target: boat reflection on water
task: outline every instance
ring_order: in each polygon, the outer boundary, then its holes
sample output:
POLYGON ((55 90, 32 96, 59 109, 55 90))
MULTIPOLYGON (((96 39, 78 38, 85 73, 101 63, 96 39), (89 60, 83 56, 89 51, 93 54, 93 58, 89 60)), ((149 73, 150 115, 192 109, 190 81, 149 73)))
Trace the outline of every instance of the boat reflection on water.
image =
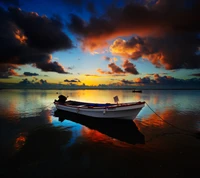
POLYGON ((100 119, 84 116, 69 112, 65 111, 57 110, 54 112, 54 116, 59 118, 59 121, 62 122, 65 120, 69 120, 78 123, 87 127, 91 129, 96 130, 108 136, 127 143, 132 144, 144 144, 145 142, 145 138, 143 134, 139 131, 136 125, 133 120, 107 119, 100 119))

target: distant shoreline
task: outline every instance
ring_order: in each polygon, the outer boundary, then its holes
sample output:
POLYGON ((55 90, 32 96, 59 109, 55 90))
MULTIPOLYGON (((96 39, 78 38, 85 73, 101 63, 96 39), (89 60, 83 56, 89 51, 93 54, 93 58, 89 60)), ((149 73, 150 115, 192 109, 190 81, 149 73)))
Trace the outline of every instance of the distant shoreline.
MULTIPOLYGON (((133 90, 136 88, 67 88, 63 89, 53 88, 0 88, 0 90, 133 90)), ((141 90, 200 90, 200 88, 145 88, 143 89, 139 89, 141 90)), ((139 88, 137 88, 138 91, 139 88)))

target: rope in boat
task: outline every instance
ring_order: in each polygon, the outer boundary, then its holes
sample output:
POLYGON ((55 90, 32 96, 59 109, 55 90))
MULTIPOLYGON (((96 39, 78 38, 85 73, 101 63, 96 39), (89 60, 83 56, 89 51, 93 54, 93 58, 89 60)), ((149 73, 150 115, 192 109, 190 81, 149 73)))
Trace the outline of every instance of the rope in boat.
POLYGON ((165 120, 151 108, 147 102, 145 102, 146 104, 152 112, 158 116, 162 121, 171 126, 178 130, 183 131, 181 132, 186 132, 184 133, 191 136, 200 137, 195 134, 196 133, 191 132, 188 130, 181 128, 178 127, 172 124, 165 120))

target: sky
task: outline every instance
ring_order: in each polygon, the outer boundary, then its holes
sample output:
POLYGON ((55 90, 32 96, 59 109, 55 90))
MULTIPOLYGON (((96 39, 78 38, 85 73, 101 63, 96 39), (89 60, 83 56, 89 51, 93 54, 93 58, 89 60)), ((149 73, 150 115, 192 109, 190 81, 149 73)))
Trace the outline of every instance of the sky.
POLYGON ((64 85, 68 86, 121 87, 152 86, 157 87, 163 86, 192 87, 200 88, 200 0, 103 0, 37 0, 0 0, 0 85, 10 84, 23 87, 28 86, 50 86, 64 85))

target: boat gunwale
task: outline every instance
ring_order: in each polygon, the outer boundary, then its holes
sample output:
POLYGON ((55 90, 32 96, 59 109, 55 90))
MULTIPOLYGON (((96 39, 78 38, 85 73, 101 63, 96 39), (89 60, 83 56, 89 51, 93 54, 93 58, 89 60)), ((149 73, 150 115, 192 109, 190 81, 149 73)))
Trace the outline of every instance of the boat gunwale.
MULTIPOLYGON (((129 103, 124 103, 112 104, 114 103, 110 104, 109 102, 110 106, 90 106, 88 105, 87 107, 87 104, 103 104, 101 103, 85 103, 85 106, 83 101, 82 104, 83 105, 71 105, 66 103, 68 102, 63 103, 58 101, 55 101, 54 104, 56 105, 60 105, 73 108, 88 109, 112 109, 125 107, 136 106, 142 105, 142 108, 145 103, 144 101, 141 101, 129 103)), ((70 100, 73 102, 77 102, 78 101, 74 101, 70 100)))

